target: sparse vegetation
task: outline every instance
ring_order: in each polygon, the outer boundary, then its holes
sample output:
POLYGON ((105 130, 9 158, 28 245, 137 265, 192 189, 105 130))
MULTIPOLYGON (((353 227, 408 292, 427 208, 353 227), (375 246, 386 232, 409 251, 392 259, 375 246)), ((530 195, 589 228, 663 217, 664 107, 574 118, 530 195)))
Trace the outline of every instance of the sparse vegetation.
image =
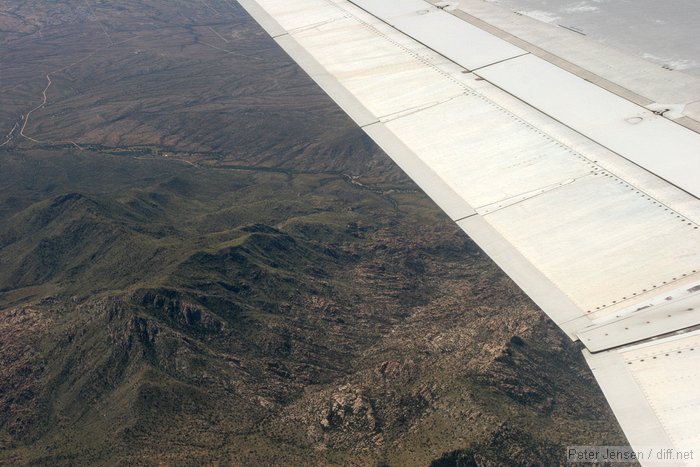
POLYGON ((268 464, 445 465, 549 464, 562 462, 565 444, 624 444, 624 439, 578 350, 418 188, 229 0, 95 2, 33 0, 19 3, 0 0, 0 289, 0 464, 268 464))

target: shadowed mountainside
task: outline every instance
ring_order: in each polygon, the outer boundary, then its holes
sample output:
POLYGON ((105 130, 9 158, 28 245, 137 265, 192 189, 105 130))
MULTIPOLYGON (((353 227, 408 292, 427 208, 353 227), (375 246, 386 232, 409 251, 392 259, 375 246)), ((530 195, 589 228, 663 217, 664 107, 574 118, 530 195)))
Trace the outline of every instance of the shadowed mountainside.
POLYGON ((445 465, 560 464, 568 444, 622 444, 626 442, 578 350, 493 264, 274 44, 233 2, 34 2, 0 2, 0 145, 0 464, 182 464, 189 463, 264 464, 445 465))

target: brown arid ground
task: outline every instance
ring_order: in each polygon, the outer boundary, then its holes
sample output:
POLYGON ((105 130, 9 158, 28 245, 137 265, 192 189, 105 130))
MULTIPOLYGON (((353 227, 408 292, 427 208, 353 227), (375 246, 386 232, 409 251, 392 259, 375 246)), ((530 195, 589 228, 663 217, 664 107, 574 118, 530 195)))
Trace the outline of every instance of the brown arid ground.
POLYGON ((0 1, 0 464, 81 465, 221 464, 226 465, 548 465, 564 463, 564 446, 595 444, 619 445, 627 443, 578 349, 276 46, 233 0, 77 1, 0 1))

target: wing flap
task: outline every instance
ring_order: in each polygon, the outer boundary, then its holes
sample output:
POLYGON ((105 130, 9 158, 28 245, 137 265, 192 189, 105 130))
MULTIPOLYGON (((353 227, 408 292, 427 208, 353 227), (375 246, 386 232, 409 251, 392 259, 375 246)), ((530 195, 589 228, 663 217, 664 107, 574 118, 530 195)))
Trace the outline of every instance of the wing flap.
POLYGON ((700 411, 698 407, 700 400, 696 386, 700 378, 700 330, 689 333, 668 337, 637 345, 595 354, 584 351, 585 357, 630 442, 633 446, 672 447, 678 450, 696 449, 700 444, 700 411))

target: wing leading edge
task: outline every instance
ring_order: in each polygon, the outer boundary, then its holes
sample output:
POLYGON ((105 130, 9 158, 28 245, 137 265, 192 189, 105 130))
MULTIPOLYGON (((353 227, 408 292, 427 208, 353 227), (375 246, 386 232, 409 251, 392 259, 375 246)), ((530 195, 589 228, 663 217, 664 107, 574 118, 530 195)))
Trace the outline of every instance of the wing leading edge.
POLYGON ((632 446, 667 445, 679 448, 700 444, 692 427, 700 425, 700 395, 693 391, 700 379, 691 369, 700 365, 700 336, 687 331, 700 323, 700 135, 691 129, 697 124, 691 111, 672 115, 660 113, 654 95, 668 96, 656 82, 635 87, 634 74, 617 73, 617 83, 577 66, 575 54, 562 58, 509 34, 463 9, 447 10, 419 0, 239 0, 274 39, 455 222, 568 334, 586 346, 584 353, 632 446))

